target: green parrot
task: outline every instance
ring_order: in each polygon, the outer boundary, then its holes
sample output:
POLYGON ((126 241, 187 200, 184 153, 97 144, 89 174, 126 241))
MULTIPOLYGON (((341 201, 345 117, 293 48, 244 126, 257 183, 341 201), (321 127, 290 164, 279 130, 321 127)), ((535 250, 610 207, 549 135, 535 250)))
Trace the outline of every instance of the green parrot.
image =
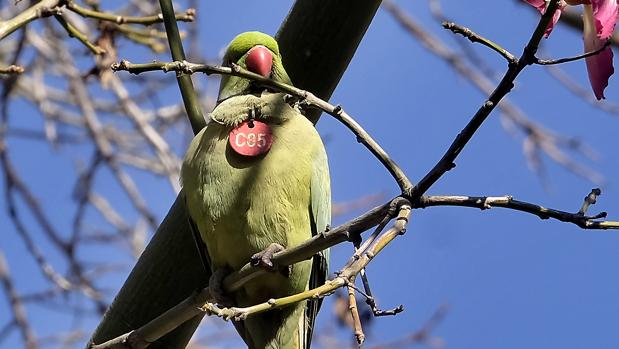
MULTIPOLYGON (((328 230, 331 218, 331 197, 327 156, 321 140, 313 125, 285 94, 271 91, 239 76, 223 76, 221 83, 217 105, 211 114, 209 124, 192 141, 183 161, 181 177, 189 214, 206 246, 211 269, 216 276, 221 271, 238 270, 249 261, 275 269, 270 260, 273 253, 283 248, 293 247, 319 233, 328 230)), ((321 300, 311 300, 249 317, 245 321, 235 322, 235 326, 249 348, 309 348, 315 319, 321 300)), ((244 307, 300 292, 323 284, 327 278, 329 250, 325 250, 311 259, 295 264, 289 268, 279 269, 250 281, 239 290, 227 296, 235 306, 244 307)), ((283 66, 277 42, 270 36, 259 32, 247 32, 239 35, 230 42, 224 57, 224 65, 236 64, 251 71, 284 83, 292 84, 283 66)))

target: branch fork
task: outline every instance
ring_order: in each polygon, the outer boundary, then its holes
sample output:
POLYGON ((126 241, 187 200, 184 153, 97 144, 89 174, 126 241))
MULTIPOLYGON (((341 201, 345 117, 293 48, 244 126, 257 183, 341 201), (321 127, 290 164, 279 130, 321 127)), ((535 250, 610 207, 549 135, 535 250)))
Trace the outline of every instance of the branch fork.
MULTIPOLYGON (((356 234, 369 228, 382 217, 389 215, 392 204, 396 204, 398 213, 392 227, 367 246, 363 252, 359 254, 359 258, 351 258, 347 264, 331 279, 326 281, 323 285, 294 295, 268 300, 262 303, 247 307, 219 308, 213 301, 208 287, 192 295, 171 309, 140 328, 101 344, 90 343, 89 349, 127 348, 127 343, 131 349, 144 348, 184 322, 201 313, 218 316, 226 320, 241 320, 247 317, 273 309, 287 306, 304 300, 320 298, 330 295, 339 288, 349 285, 353 282, 357 274, 369 264, 373 258, 405 230, 412 207, 407 201, 400 198, 396 198, 390 202, 371 211, 366 214, 343 225, 324 233, 322 238, 316 236, 296 247, 279 252, 274 255, 274 259, 284 265, 289 265, 310 258, 318 251, 344 241, 352 234, 356 234)), ((232 273, 225 278, 223 283, 225 291, 232 292, 241 287, 248 280, 266 271, 249 263, 238 271, 232 273)))

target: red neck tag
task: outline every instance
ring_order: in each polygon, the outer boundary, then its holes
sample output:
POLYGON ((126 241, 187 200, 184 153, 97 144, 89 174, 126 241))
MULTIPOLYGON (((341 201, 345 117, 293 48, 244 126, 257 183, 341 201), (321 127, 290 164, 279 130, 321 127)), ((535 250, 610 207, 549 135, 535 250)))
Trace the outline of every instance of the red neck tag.
POLYGON ((232 130, 229 135, 229 141, 230 145, 234 151, 241 155, 248 156, 256 156, 264 154, 270 150, 273 140, 272 132, 269 126, 265 123, 259 121, 253 120, 253 127, 250 127, 249 121, 245 121, 232 130))

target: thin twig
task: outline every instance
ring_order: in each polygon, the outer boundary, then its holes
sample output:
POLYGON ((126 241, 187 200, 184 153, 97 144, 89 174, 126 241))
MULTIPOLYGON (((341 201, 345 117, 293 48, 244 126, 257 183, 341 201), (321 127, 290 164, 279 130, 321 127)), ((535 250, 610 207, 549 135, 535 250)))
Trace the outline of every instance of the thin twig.
POLYGON ((103 48, 90 42, 87 36, 83 33, 78 30, 75 26, 68 22, 66 18, 60 14, 53 15, 54 17, 61 25, 67 32, 70 37, 74 37, 90 50, 94 55, 100 55, 106 52, 103 48))
POLYGON ((133 123, 135 127, 148 143, 152 146, 159 161, 164 169, 170 183, 176 194, 180 191, 179 176, 180 170, 179 166, 180 162, 176 156, 174 155, 165 139, 157 132, 151 124, 147 122, 145 114, 139 107, 130 97, 129 92, 121 82, 119 78, 115 76, 111 76, 109 80, 110 87, 117 97, 120 105, 126 114, 133 123))
POLYGON ((235 65, 229 67, 190 63, 186 61, 165 62, 156 62, 141 64, 135 64, 124 60, 112 66, 114 71, 127 71, 133 74, 159 70, 164 72, 173 71, 189 74, 200 72, 207 74, 233 75, 253 80, 262 85, 291 95, 299 99, 301 103, 321 110, 332 116, 345 125, 370 152, 385 166, 397 183, 403 194, 410 193, 413 185, 399 166, 365 130, 340 106, 333 105, 317 97, 310 92, 295 87, 254 73, 235 65))
POLYGON ((371 347, 371 349, 392 349, 407 348, 415 344, 424 344, 432 348, 441 349, 445 346, 443 342, 440 338, 430 336, 434 330, 443 320, 447 314, 449 307, 446 305, 441 305, 432 315, 420 329, 409 335, 398 339, 371 347))
POLYGON ((349 285, 347 286, 349 307, 350 314, 352 318, 354 334, 356 339, 357 344, 360 348, 365 340, 365 334, 364 334, 360 318, 355 295, 355 289, 349 285))
POLYGON ((366 299, 366 304, 368 304, 371 310, 373 315, 377 317, 388 316, 393 316, 398 314, 404 311, 404 306, 401 304, 393 309, 383 310, 379 309, 378 305, 374 296, 371 290, 369 281, 367 277, 367 273, 364 268, 360 273, 364 287, 364 291, 363 295, 366 299))
POLYGON ((430 196, 423 196, 415 205, 416 208, 423 208, 433 206, 460 206, 478 208, 483 210, 495 207, 500 207, 533 214, 542 219, 547 219, 552 218, 560 221, 574 224, 584 229, 595 229, 599 230, 612 229, 619 229, 619 221, 596 221, 596 220, 607 216, 606 211, 592 216, 586 216, 580 212, 572 213, 550 208, 527 202, 516 200, 511 196, 498 196, 494 197, 488 196, 440 196, 432 195, 430 196))
POLYGON ((10 65, 7 67, 0 67, 0 74, 20 74, 24 73, 25 69, 21 66, 15 65, 10 65))
POLYGON ((587 52, 583 54, 571 57, 564 58, 558 59, 550 59, 552 60, 544 59, 537 59, 533 64, 544 65, 555 65, 575 61, 585 59, 585 58, 597 55, 606 49, 611 43, 609 39, 602 47, 593 51, 587 52))
MULTIPOLYGON (((187 115, 194 134, 197 135, 206 125, 201 106, 190 75, 179 73, 177 75, 177 81, 181 94, 187 115)), ((174 15, 174 8, 171 0, 160 0, 159 2, 163 16, 164 22, 172 59, 175 61, 184 61, 186 58, 181 38, 176 20, 174 15)))
MULTIPOLYGON (((270 299, 263 303, 243 308, 234 307, 221 309, 210 303, 205 304, 207 313, 228 319, 242 320, 250 316, 264 312, 272 309, 287 306, 305 300, 310 299, 321 298, 332 293, 339 288, 350 285, 358 273, 369 264, 372 259, 398 236, 406 233, 406 227, 411 210, 411 207, 407 204, 403 204, 398 208, 399 212, 393 227, 383 234, 372 244, 360 254, 358 258, 351 258, 349 261, 340 271, 336 272, 336 277, 328 281, 323 285, 316 288, 293 295, 276 299, 270 299)), ((303 252, 307 253, 307 249, 303 252)), ((305 258, 309 258, 308 254, 305 258)))
MULTIPOLYGON (((572 138, 558 135, 539 124, 530 120, 520 108, 505 96, 497 106, 501 111, 501 119, 506 130, 510 131, 505 125, 514 124, 525 137, 524 146, 524 153, 529 164, 539 174, 541 170, 540 153, 545 153, 555 162, 577 175, 583 177, 592 182, 598 184, 603 181, 602 177, 597 173, 575 162, 566 155, 562 147, 581 153, 586 157, 591 158, 589 149, 582 143, 572 138)), ((459 54, 451 49, 437 37, 424 29, 420 24, 391 1, 385 0, 382 6, 391 13, 396 21, 431 53, 441 59, 459 74, 469 81, 482 93, 486 95, 492 94, 496 83, 479 71, 480 62, 469 63, 459 54)), ((591 100, 592 104, 600 107, 607 106, 596 101, 591 100)), ((434 10, 437 11, 437 0, 433 0, 434 10)), ((444 21, 444 17, 439 13, 435 15, 444 21)), ((549 66, 548 68, 554 68, 557 66, 549 66)))
POLYGON ((444 21, 442 24, 443 27, 453 32, 453 33, 460 34, 466 38, 470 41, 474 43, 480 43, 498 53, 506 59, 510 65, 513 64, 517 64, 518 60, 515 56, 505 49, 496 43, 474 32, 468 28, 459 25, 453 22, 444 21))
MULTIPOLYGON (((101 344, 91 344, 88 349, 100 349, 128 347, 134 349, 145 347, 189 319, 197 315, 202 311, 210 315, 214 315, 227 319, 241 320, 247 317, 273 309, 283 307, 312 298, 323 297, 348 284, 379 253, 398 236, 405 232, 411 208, 406 200, 397 198, 391 202, 375 209, 360 217, 330 231, 320 234, 296 247, 276 253, 273 257, 273 263, 284 266, 293 264, 310 258, 319 251, 349 239, 351 235, 358 234, 363 231, 378 223, 377 218, 382 217, 395 209, 399 211, 393 227, 386 232, 372 244, 357 258, 353 258, 338 272, 336 277, 316 288, 297 294, 276 299, 271 299, 266 302, 243 308, 220 308, 211 303, 210 289, 206 288, 188 298, 141 328, 125 334, 101 344)), ((223 285, 226 292, 233 292, 254 277, 267 272, 249 263, 240 270, 231 274, 224 279, 223 285)))
MULTIPOLYGON (((162 53, 166 51, 166 46, 162 40, 165 40, 167 37, 166 33, 155 29, 149 29, 135 28, 134 26, 124 25, 115 25, 115 29, 120 32, 124 34, 126 38, 138 44, 143 45, 148 47, 156 53, 162 53)), ((181 33, 181 39, 185 36, 181 33)))
POLYGON ((597 188, 594 188, 584 199, 584 201, 580 209, 577 214, 582 215, 584 216, 587 212, 590 206, 596 203, 597 199, 597 197, 601 195, 601 189, 597 188))
MULTIPOLYGON (((66 3, 66 8, 84 17, 113 22, 117 24, 138 24, 148 26, 156 23, 160 23, 164 21, 163 15, 161 13, 156 15, 140 17, 130 16, 123 16, 112 13, 96 11, 79 6, 74 0, 68 0, 66 3)), ((195 20, 195 10, 191 9, 187 9, 184 13, 175 14, 175 19, 179 21, 190 22, 195 20)))
POLYGON ((37 348, 37 343, 30 323, 27 318, 25 308, 18 294, 10 275, 7 263, 3 253, 0 250, 0 282, 6 295, 15 323, 20 331, 24 342, 27 349, 33 349, 37 348))
POLYGON ((32 21, 42 17, 46 17, 54 14, 59 12, 51 10, 57 7, 61 0, 43 0, 21 12, 17 16, 5 21, 0 21, 0 41, 13 32, 23 27, 32 21))
POLYGON ((419 182, 412 190, 411 195, 413 199, 421 197, 426 191, 448 171, 455 166, 455 160, 479 128, 505 95, 511 91, 516 78, 523 69, 535 61, 535 53, 548 25, 550 22, 555 11, 559 5, 560 0, 550 0, 546 13, 542 16, 534 32, 526 46, 517 64, 510 65, 499 84, 460 133, 456 137, 441 159, 437 163, 419 182))

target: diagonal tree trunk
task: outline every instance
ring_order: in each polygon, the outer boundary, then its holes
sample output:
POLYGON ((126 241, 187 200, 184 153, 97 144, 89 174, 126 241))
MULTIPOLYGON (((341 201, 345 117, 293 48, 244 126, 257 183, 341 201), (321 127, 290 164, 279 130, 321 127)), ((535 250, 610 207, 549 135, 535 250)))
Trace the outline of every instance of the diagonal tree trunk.
MULTIPOLYGON (((91 340, 97 344, 137 328, 169 309, 196 290, 205 287, 210 275, 204 272, 189 228, 182 192, 174 203, 98 326, 91 340)), ((296 86, 310 91, 322 98, 328 100, 346 69, 380 4, 381 0, 297 0, 277 34, 286 68, 296 86)), ((196 317, 154 343, 151 348, 185 348, 202 317, 196 317)), ((318 122, 319 112, 308 116, 313 122, 318 122)))

